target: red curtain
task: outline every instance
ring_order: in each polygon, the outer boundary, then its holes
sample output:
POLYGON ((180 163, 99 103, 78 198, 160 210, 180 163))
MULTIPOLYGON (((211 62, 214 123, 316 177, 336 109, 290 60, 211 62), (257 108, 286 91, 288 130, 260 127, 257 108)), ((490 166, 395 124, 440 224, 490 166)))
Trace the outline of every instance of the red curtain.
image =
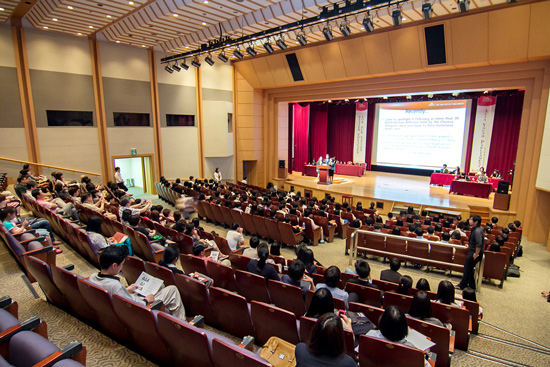
POLYGON ((524 93, 509 96, 498 96, 496 104, 492 135, 487 166, 486 170, 489 176, 496 168, 502 174, 503 178, 510 181, 513 177, 507 172, 513 168, 513 163, 516 158, 524 97, 524 93))
MULTIPOLYGON (((476 117, 477 111, 477 104, 478 98, 473 98, 471 105, 470 122, 469 131, 467 132, 468 136, 466 152, 465 166, 460 168, 462 172, 469 172, 471 160, 471 154, 473 142, 473 137, 476 117)), ((454 167, 451 168, 454 169, 454 167)))
POLYGON ((294 154, 293 161, 294 165, 293 170, 301 173, 303 165, 309 163, 308 147, 309 113, 309 104, 301 104, 296 103, 294 106, 294 119, 293 123, 294 127, 294 137, 293 141, 294 147, 294 154))
POLYGON ((344 162, 353 161, 354 130, 355 128, 355 112, 356 108, 355 104, 345 104, 341 105, 333 104, 328 105, 328 121, 327 136, 328 140, 327 144, 328 152, 331 157, 336 157, 336 160, 344 162))
POLYGON ((309 156, 312 160, 317 159, 321 156, 324 158, 327 152, 327 138, 328 116, 328 104, 310 104, 309 145, 309 156))

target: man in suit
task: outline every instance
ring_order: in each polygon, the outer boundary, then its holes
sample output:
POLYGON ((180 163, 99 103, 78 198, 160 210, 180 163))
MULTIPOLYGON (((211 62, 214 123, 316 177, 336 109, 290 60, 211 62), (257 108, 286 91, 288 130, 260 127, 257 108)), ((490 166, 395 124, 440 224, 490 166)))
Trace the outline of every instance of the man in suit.
POLYGON ((390 282, 398 284, 400 280, 401 276, 401 275, 398 271, 400 268, 400 262, 398 259, 394 258, 390 260, 390 269, 385 270, 381 271, 380 278, 381 280, 390 282))
POLYGON ((443 166, 440 172, 443 173, 448 174, 449 172, 447 165, 448 164, 443 164, 443 166))

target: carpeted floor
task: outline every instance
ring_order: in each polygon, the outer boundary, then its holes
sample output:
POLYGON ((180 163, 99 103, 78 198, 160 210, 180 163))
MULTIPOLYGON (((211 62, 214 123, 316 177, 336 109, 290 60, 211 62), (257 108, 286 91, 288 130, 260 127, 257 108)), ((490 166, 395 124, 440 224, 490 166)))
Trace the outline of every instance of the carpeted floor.
MULTIPOLYGON (((543 245, 530 242, 523 238, 524 256, 515 260, 521 269, 521 278, 508 278, 501 290, 495 281, 484 281, 478 299, 484 309, 484 318, 479 330, 479 335, 471 335, 469 352, 455 351, 451 361, 451 366, 495 366, 499 365, 522 366, 550 366, 550 331, 543 326, 550 317, 550 304, 539 295, 542 290, 550 290, 550 255, 543 245)), ((154 364, 132 351, 122 346, 85 324, 46 302, 44 296, 37 283, 32 285, 41 298, 35 299, 23 281, 21 270, 4 244, 0 248, 0 272, 3 281, 0 286, 0 295, 9 295, 20 304, 20 320, 36 315, 47 322, 50 340, 61 347, 74 340, 80 340, 88 349, 87 365, 91 367, 100 366, 154 366, 154 364)), ((344 255, 345 242, 339 238, 332 243, 325 243, 313 248, 316 257, 324 266, 337 265, 343 271, 348 267, 349 257, 344 255)), ((66 245, 60 245, 64 252, 57 257, 57 264, 61 266, 75 264, 74 272, 83 276, 88 276, 97 270, 66 245)), ((402 267, 401 274, 409 274, 415 282, 423 276, 430 282, 432 290, 436 289, 439 281, 447 279, 456 284, 461 279, 456 275, 449 277, 448 273, 436 270, 429 272, 409 267, 402 267)), ((377 258, 369 258, 373 278, 378 278, 381 271, 389 266, 377 258)), ((220 226, 204 223, 205 229, 225 236, 227 231, 220 226)), ((294 251, 285 247, 281 253, 288 258, 295 258, 294 251)), ((155 197, 144 196, 166 207, 169 206, 155 197)), ((136 197, 143 196, 139 189, 132 188, 136 197)))

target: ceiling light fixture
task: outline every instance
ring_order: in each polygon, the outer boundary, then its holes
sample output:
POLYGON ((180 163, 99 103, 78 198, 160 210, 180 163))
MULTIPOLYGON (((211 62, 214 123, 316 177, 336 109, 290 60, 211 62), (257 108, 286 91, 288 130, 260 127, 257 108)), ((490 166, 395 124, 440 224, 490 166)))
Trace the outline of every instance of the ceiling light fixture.
POLYGON ((340 24, 339 28, 343 36, 348 37, 351 33, 351 32, 350 28, 346 19, 344 19, 340 24))
POLYGON ((323 29, 322 31, 324 36, 327 41, 331 41, 333 39, 333 35, 330 26, 330 25, 327 21, 327 24, 323 29))
POLYGON ((191 65, 197 68, 200 68, 201 65, 199 61, 198 56, 191 62, 191 65))
POLYGON ((240 51, 238 47, 234 50, 233 54, 234 56, 235 57, 240 60, 243 59, 244 56, 240 51))
POLYGON ((52 18, 53 21, 58 21, 58 19, 56 18, 52 18))
POLYGON ((174 69, 168 65, 166 65, 164 69, 166 69, 164 70, 171 74, 174 72, 174 69))
POLYGON ((218 59, 225 63, 227 63, 229 59, 228 58, 225 54, 225 52, 222 52, 218 55, 218 59))
POLYGON ((66 7, 70 10, 73 10, 73 7, 69 5, 69 6, 66 7))
POLYGON ((186 63, 186 59, 184 59, 184 60, 180 65, 181 68, 185 70, 188 70, 189 69, 189 65, 186 63))
POLYGON ((300 31, 297 36, 296 38, 298 43, 302 46, 305 46, 307 44, 307 40, 303 31, 300 31))
POLYGON ((263 45, 264 49, 269 53, 267 54, 272 54, 274 52, 274 48, 273 47, 269 41, 269 37, 268 39, 263 45))
POLYGON ((276 41, 277 46, 282 50, 286 50, 288 46, 287 45, 284 41, 282 33, 279 38, 276 41))
POLYGON ((173 70, 174 70, 178 72, 182 71, 181 70, 181 68, 182 67, 178 66, 177 62, 175 63, 173 63, 175 64, 171 66, 173 70))
POLYGON ((470 0, 458 0, 457 2, 461 13, 464 13, 469 11, 470 4, 470 0))
POLYGON ((365 30, 365 31, 369 33, 374 31, 374 25, 371 17, 367 15, 365 18, 364 18, 362 23, 365 30))
POLYGON ((209 53, 207 57, 205 58, 205 62, 211 66, 213 66, 215 62, 213 60, 210 53, 209 53))
POLYGON ((246 52, 251 56, 254 57, 258 54, 257 53, 254 48, 250 45, 246 48, 246 52))
POLYGON ((392 13, 393 23, 396 27, 401 25, 402 23, 402 14, 400 9, 394 9, 392 13))
POLYGON ((433 15, 432 3, 425 2, 422 6, 422 13, 425 20, 426 20, 430 19, 433 15))

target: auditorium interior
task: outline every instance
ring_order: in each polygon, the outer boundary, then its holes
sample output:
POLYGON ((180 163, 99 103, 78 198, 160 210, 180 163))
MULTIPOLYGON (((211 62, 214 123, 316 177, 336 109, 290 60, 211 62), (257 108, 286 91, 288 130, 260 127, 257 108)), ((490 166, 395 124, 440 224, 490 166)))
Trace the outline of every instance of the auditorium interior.
MULTIPOLYGON (((478 331, 469 333, 467 348, 455 348, 449 366, 550 366, 550 332, 541 326, 550 315, 550 306, 540 292, 550 290, 550 63, 550 2, 546 0, 419 0, 390 2, 353 0, 133 0, 0 0, 0 132, 0 171, 7 189, 12 191, 24 163, 30 164, 32 174, 49 176, 54 171, 62 172, 67 182, 87 175, 96 184, 114 182, 115 167, 119 167, 132 196, 175 210, 175 202, 160 193, 159 181, 190 178, 213 179, 216 168, 230 188, 257 187, 265 189, 269 185, 321 200, 329 194, 339 203, 374 205, 384 221, 408 208, 465 219, 477 213, 485 222, 496 216, 502 225, 521 220, 523 255, 512 262, 520 268, 520 277, 480 278, 477 300, 484 310, 478 331), (399 152, 408 140, 394 146, 397 159, 414 160, 415 164, 384 164, 382 115, 395 104, 464 102, 459 140, 456 163, 429 156, 430 164, 399 152), (488 175, 498 168, 504 177, 484 184, 489 189, 482 197, 459 194, 452 188, 456 180, 437 175, 445 162, 451 172, 457 165, 474 176, 480 166, 473 158, 480 144, 485 144, 484 162, 488 175), (483 98, 494 101, 495 127, 487 142, 475 132, 483 115, 483 98), (332 184, 325 184, 314 161, 327 154, 339 161, 332 184), (357 131, 360 111, 364 106, 363 133, 357 131), (510 184, 503 192, 498 181, 510 184)), ((111 336, 97 325, 51 303, 38 282, 28 282, 27 271, 7 245, 0 245, 1 297, 8 296, 18 303, 19 321, 36 316, 47 323, 47 339, 60 348, 77 339, 86 348, 83 363, 88 366, 152 366, 169 364, 111 336)), ((348 254, 349 237, 345 235, 309 247, 323 266, 337 265, 342 271, 353 268, 354 253, 348 254)), ((57 267, 74 265, 73 273, 85 278, 98 271, 97 262, 91 261, 59 233, 61 253, 54 256, 57 267)), ((410 262, 401 266, 401 274, 429 280, 433 292, 441 280, 460 281, 461 272, 413 266, 410 262)), ((362 255, 369 262, 373 279, 390 266, 381 256, 362 255)), ((228 226, 201 217, 203 229, 225 238, 228 226)), ((207 320, 204 329, 239 343, 242 338, 207 320)), ((287 259, 296 259, 295 248, 284 246, 280 254, 287 259)), ((432 129, 419 126, 418 136, 429 136, 432 129)), ((224 367, 224 363, 209 360, 203 365, 224 367)), ((254 353, 264 344, 255 342, 254 353)), ((246 231, 245 243, 253 237, 246 231)))

